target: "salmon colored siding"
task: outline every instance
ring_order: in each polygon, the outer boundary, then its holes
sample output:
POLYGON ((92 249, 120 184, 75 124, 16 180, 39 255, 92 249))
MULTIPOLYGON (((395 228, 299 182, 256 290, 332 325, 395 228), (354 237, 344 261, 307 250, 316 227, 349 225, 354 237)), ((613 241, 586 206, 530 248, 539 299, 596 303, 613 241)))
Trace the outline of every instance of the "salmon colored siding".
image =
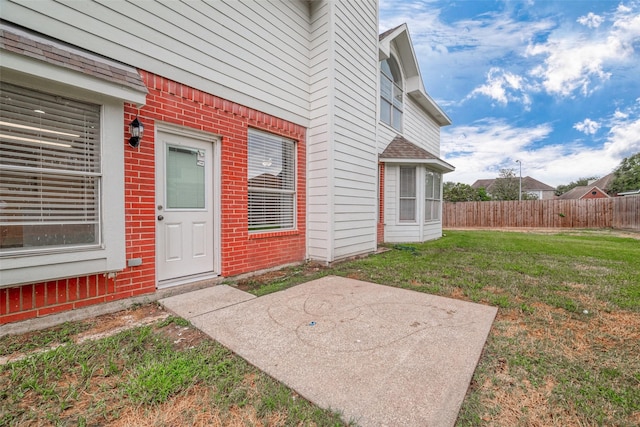
POLYGON ((123 125, 125 152, 125 211, 126 259, 142 258, 142 266, 127 267, 111 277, 101 274, 70 278, 0 289, 0 324, 12 322, 154 292, 156 288, 155 243, 156 214, 155 191, 155 121, 161 121, 217 135, 221 142, 221 181, 220 208, 221 218, 220 243, 221 275, 226 277, 305 260, 306 254, 305 244, 306 238, 306 180, 306 128, 141 70, 141 75, 149 91, 146 104, 140 110, 134 105, 126 104, 123 125), (295 230, 254 234, 248 233, 247 156, 247 134, 250 127, 273 133, 297 141, 297 221, 295 230), (145 126, 144 137, 138 149, 128 146, 128 125, 136 116, 145 126))

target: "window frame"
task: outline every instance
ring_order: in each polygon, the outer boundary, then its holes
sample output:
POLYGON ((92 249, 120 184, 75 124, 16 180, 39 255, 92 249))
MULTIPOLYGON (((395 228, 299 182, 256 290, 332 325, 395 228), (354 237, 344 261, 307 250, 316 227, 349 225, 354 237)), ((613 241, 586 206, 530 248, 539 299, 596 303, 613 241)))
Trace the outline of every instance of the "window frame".
MULTIPOLYGON (((92 247, 80 246, 51 251, 45 250, 34 253, 18 252, 0 254, 0 287, 4 287, 99 273, 107 273, 124 269, 126 255, 124 201, 124 108, 123 99, 108 95, 108 88, 103 85, 98 85, 95 90, 90 90, 95 81, 81 76, 76 76, 77 86, 26 74, 16 69, 2 69, 4 82, 38 91, 100 105, 100 150, 102 177, 100 200, 101 230, 102 242, 92 247)), ((39 75, 60 74, 60 69, 50 64, 41 64, 30 69, 39 75)))
POLYGON ((417 176, 418 174, 417 167, 412 165, 400 165, 398 169, 398 209, 397 216, 399 224, 413 224, 417 223, 418 213, 418 194, 419 190, 417 176), (409 195, 403 196, 403 181, 402 177, 403 171, 413 171, 413 195, 409 195), (402 219, 403 205, 402 201, 413 201, 413 214, 411 219, 402 219))
POLYGON ((0 86, 7 94, 6 121, 2 119, 2 137, 6 140, 5 155, 0 168, 6 180, 2 188, 7 190, 8 207, 13 214, 7 214, 6 221, 8 235, 12 234, 9 229, 21 230, 22 244, 0 248, 0 255, 6 256, 35 253, 66 252, 76 247, 87 249, 101 245, 103 241, 102 230, 101 200, 103 175, 101 156, 100 123, 102 115, 102 106, 0 81, 0 86))
POLYGON ((424 200, 424 221, 425 223, 441 221, 442 189, 442 174, 425 167, 424 174, 424 200), (429 177, 433 177, 431 184, 431 191, 428 191, 429 177))
MULTIPOLYGON (((247 229, 250 234, 256 234, 291 231, 297 229, 297 183, 298 179, 297 162, 298 144, 296 140, 270 132, 259 129, 249 128, 247 138, 247 229), (271 178, 266 177, 268 169, 272 167, 271 163, 266 164, 262 161, 262 170, 266 171, 251 178, 251 174, 261 169, 259 164, 253 162, 254 156, 259 159, 260 153, 251 154, 252 144, 261 143, 265 143, 260 147, 263 151, 277 149, 274 144, 281 143, 280 150, 281 155, 280 166, 285 178, 278 178, 280 174, 275 175, 271 178), (252 218, 252 203, 263 204, 263 211, 273 207, 268 204, 280 204, 281 209, 276 212, 257 214, 252 218), (263 215, 262 222, 255 220, 263 215), (262 175, 266 176, 260 180, 256 179, 262 175), (279 184, 279 189, 273 186, 279 184), (285 157, 287 154, 290 158, 285 157)), ((271 162, 275 156, 271 156, 268 161, 271 162)))
POLYGON ((380 107, 379 120, 383 123, 391 127, 399 132, 403 131, 404 109, 404 89, 402 73, 396 59, 392 55, 390 57, 380 62, 380 98, 379 96, 380 107), (391 90, 384 90, 388 85, 391 90), (388 67, 390 75, 385 71, 388 67))

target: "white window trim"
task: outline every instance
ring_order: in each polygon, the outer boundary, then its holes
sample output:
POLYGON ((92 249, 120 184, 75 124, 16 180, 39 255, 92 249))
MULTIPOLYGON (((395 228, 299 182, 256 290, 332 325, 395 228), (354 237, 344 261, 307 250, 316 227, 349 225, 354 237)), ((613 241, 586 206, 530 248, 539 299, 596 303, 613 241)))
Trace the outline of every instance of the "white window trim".
MULTIPOLYGON (((249 235, 256 235, 270 233, 289 232, 287 231, 297 230, 298 224, 297 218, 298 202, 298 141, 294 139, 282 136, 278 134, 251 127, 248 132, 256 132, 271 135, 277 138, 286 139, 292 141, 293 145, 292 155, 293 169, 293 190, 285 191, 274 191, 275 194, 291 194, 293 198, 292 209, 292 227, 267 229, 252 229, 248 226, 248 231, 249 235)), ((247 182, 247 209, 248 209, 249 198, 251 190, 247 182)), ((247 210, 247 219, 249 219, 249 214, 247 210)), ((261 189, 257 189, 254 191, 262 191, 261 189)))
POLYGON ((419 221, 421 209, 420 208, 420 197, 421 192, 419 183, 420 169, 414 165, 398 165, 398 174, 396 195, 397 201, 396 216, 398 225, 416 225, 419 221), (413 197, 414 201, 414 220, 401 220, 401 199, 402 201, 401 192, 401 172, 403 168, 413 169, 415 173, 414 176, 415 196, 413 197))
MULTIPOLYGON (((0 287, 5 287, 85 275, 118 271, 124 269, 126 252, 125 237, 124 182, 124 141, 123 126, 124 108, 122 100, 105 93, 103 84, 96 86, 97 92, 90 91, 83 87, 74 86, 2 68, 3 81, 34 89, 101 105, 101 146, 103 170, 101 203, 102 209, 102 233, 104 237, 101 247, 87 249, 83 248, 56 253, 22 254, 9 255, 0 257, 0 287)), ((58 74, 61 69, 46 63, 40 69, 54 68, 58 74)))
POLYGON ((424 194, 423 201, 424 199, 423 214, 423 222, 426 224, 436 223, 442 221, 442 206, 443 198, 442 200, 443 178, 442 173, 434 170, 422 167, 422 170, 424 186, 424 194), (426 194, 426 175, 428 171, 432 173, 440 176, 439 182, 440 190, 439 188, 440 199, 431 198, 427 199, 426 194), (427 200, 432 201, 438 201, 438 217, 429 219, 426 218, 427 200))
POLYGON ((397 173, 395 201, 395 226, 414 226, 422 224, 426 225, 442 222, 442 197, 443 173, 434 169, 425 167, 424 164, 417 164, 405 162, 406 163, 397 163, 393 165, 397 168, 397 173), (414 167, 416 171, 416 219, 412 221, 406 220, 400 220, 400 171, 402 167, 414 167), (440 174, 440 205, 439 218, 435 219, 426 220, 426 170, 440 174))
POLYGON ((381 67, 382 61, 379 61, 378 66, 378 122, 383 125, 396 132, 402 134, 404 129, 405 112, 406 102, 406 87, 404 75, 399 61, 393 55, 386 59, 387 61, 391 59, 395 62, 399 72, 402 85, 400 89, 402 93, 402 111, 400 121, 400 128, 398 129, 393 126, 393 113, 394 109, 393 100, 394 96, 393 96, 395 88, 398 85, 391 79, 392 88, 391 105, 390 104, 391 112, 391 123, 387 123, 381 119, 382 107, 382 90, 380 80, 383 73, 381 67))

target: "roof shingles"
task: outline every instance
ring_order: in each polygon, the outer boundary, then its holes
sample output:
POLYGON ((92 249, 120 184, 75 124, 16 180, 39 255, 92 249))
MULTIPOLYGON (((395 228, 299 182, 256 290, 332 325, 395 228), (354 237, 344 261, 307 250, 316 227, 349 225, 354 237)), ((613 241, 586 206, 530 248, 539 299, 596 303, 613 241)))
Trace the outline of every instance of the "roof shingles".
POLYGON ((134 68, 114 63, 112 60, 102 58, 88 52, 85 54, 76 48, 65 49, 65 45, 55 40, 49 39, 41 35, 18 29, 11 31, 11 27, 3 25, 0 29, 0 49, 20 54, 55 65, 93 76, 100 79, 126 86, 146 94, 147 90, 140 75, 134 68))
POLYGON ((436 156, 410 142, 403 137, 398 135, 393 139, 380 156, 380 158, 405 159, 439 159, 436 156))

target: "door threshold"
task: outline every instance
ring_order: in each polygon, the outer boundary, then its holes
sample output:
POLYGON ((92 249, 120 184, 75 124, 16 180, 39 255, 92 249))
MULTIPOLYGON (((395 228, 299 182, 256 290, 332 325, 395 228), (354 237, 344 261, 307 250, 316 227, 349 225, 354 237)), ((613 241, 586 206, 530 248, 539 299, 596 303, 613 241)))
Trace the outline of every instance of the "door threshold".
POLYGON ((159 281, 157 285, 157 289, 164 289, 186 284, 191 284, 197 282, 209 280, 219 277, 219 274, 215 273, 202 273, 204 274, 199 274, 181 277, 175 279, 171 279, 159 281))

